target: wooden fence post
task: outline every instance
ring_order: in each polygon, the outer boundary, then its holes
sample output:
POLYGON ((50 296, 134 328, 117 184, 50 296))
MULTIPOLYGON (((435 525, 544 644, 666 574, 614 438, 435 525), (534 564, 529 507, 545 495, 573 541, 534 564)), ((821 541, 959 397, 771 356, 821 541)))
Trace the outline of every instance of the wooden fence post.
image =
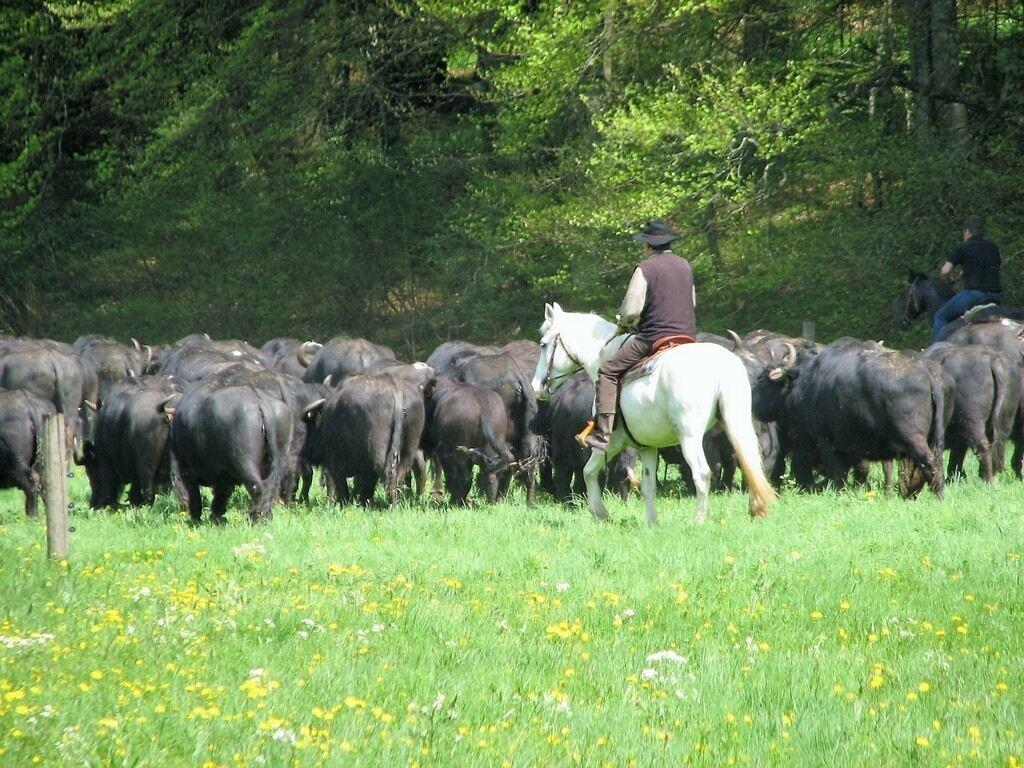
POLYGON ((807 342, 815 342, 816 326, 815 321, 811 320, 803 320, 802 336, 807 342))
POLYGON ((68 542, 69 526, 67 480, 67 448, 64 413, 57 413, 44 416, 43 442, 42 446, 44 466, 44 494, 47 528, 47 551, 50 558, 63 560, 68 558, 69 552, 68 542))

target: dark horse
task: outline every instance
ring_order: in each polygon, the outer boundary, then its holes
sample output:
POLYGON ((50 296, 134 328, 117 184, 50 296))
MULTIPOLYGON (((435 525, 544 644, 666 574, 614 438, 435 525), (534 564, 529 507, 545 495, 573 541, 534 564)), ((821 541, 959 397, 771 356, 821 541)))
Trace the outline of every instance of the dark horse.
POLYGON ((906 284, 894 305, 892 320, 893 326, 908 330, 914 320, 925 313, 930 324, 936 311, 954 295, 954 290, 947 282, 929 277, 923 273, 911 270, 906 284))
MULTIPOLYGON (((908 277, 908 281, 894 304, 892 320, 893 326, 905 329, 909 328, 912 322, 922 315, 926 315, 930 324, 936 311, 954 295, 954 289, 944 280, 930 278, 925 274, 911 269, 908 277)), ((1024 319, 1024 311, 994 304, 982 304, 968 310, 962 317, 947 325, 939 336, 941 341, 966 322, 976 323, 999 318, 1024 319)))

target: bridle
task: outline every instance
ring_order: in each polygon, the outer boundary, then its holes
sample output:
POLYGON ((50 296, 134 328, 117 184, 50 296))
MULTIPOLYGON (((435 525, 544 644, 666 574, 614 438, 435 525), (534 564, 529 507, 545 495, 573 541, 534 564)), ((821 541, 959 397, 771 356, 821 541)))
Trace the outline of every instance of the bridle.
POLYGON ((904 314, 901 323, 902 327, 909 327, 912 322, 921 312, 921 308, 919 304, 920 299, 918 295, 921 282, 916 280, 909 283, 907 287, 907 296, 904 308, 904 314))
POLYGON ((554 393, 550 386, 554 383, 558 382, 576 373, 576 371, 584 367, 582 363, 571 353, 562 340, 561 334, 556 334, 551 343, 551 349, 548 361, 545 379, 543 383, 544 387, 544 392, 550 395, 554 393), (557 376, 552 376, 552 369, 556 351, 560 345, 568 358, 575 366, 575 367, 557 376))

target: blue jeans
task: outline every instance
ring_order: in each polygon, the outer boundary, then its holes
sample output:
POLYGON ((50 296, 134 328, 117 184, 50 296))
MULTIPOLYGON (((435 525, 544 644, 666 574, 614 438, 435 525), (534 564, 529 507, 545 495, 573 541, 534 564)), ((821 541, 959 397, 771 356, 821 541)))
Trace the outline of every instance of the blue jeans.
POLYGON ((991 302, 998 302, 1000 294, 970 289, 958 292, 937 310, 933 317, 933 322, 931 342, 935 342, 945 326, 971 308, 979 304, 991 302))

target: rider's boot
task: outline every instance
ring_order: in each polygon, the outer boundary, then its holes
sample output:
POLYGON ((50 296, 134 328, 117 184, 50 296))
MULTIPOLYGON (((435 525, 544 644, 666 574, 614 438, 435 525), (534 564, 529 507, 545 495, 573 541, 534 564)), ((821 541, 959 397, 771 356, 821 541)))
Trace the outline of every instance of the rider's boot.
POLYGON ((602 453, 607 451, 609 440, 614 427, 615 413, 603 413, 598 415, 592 429, 585 429, 578 437, 583 447, 602 453))

